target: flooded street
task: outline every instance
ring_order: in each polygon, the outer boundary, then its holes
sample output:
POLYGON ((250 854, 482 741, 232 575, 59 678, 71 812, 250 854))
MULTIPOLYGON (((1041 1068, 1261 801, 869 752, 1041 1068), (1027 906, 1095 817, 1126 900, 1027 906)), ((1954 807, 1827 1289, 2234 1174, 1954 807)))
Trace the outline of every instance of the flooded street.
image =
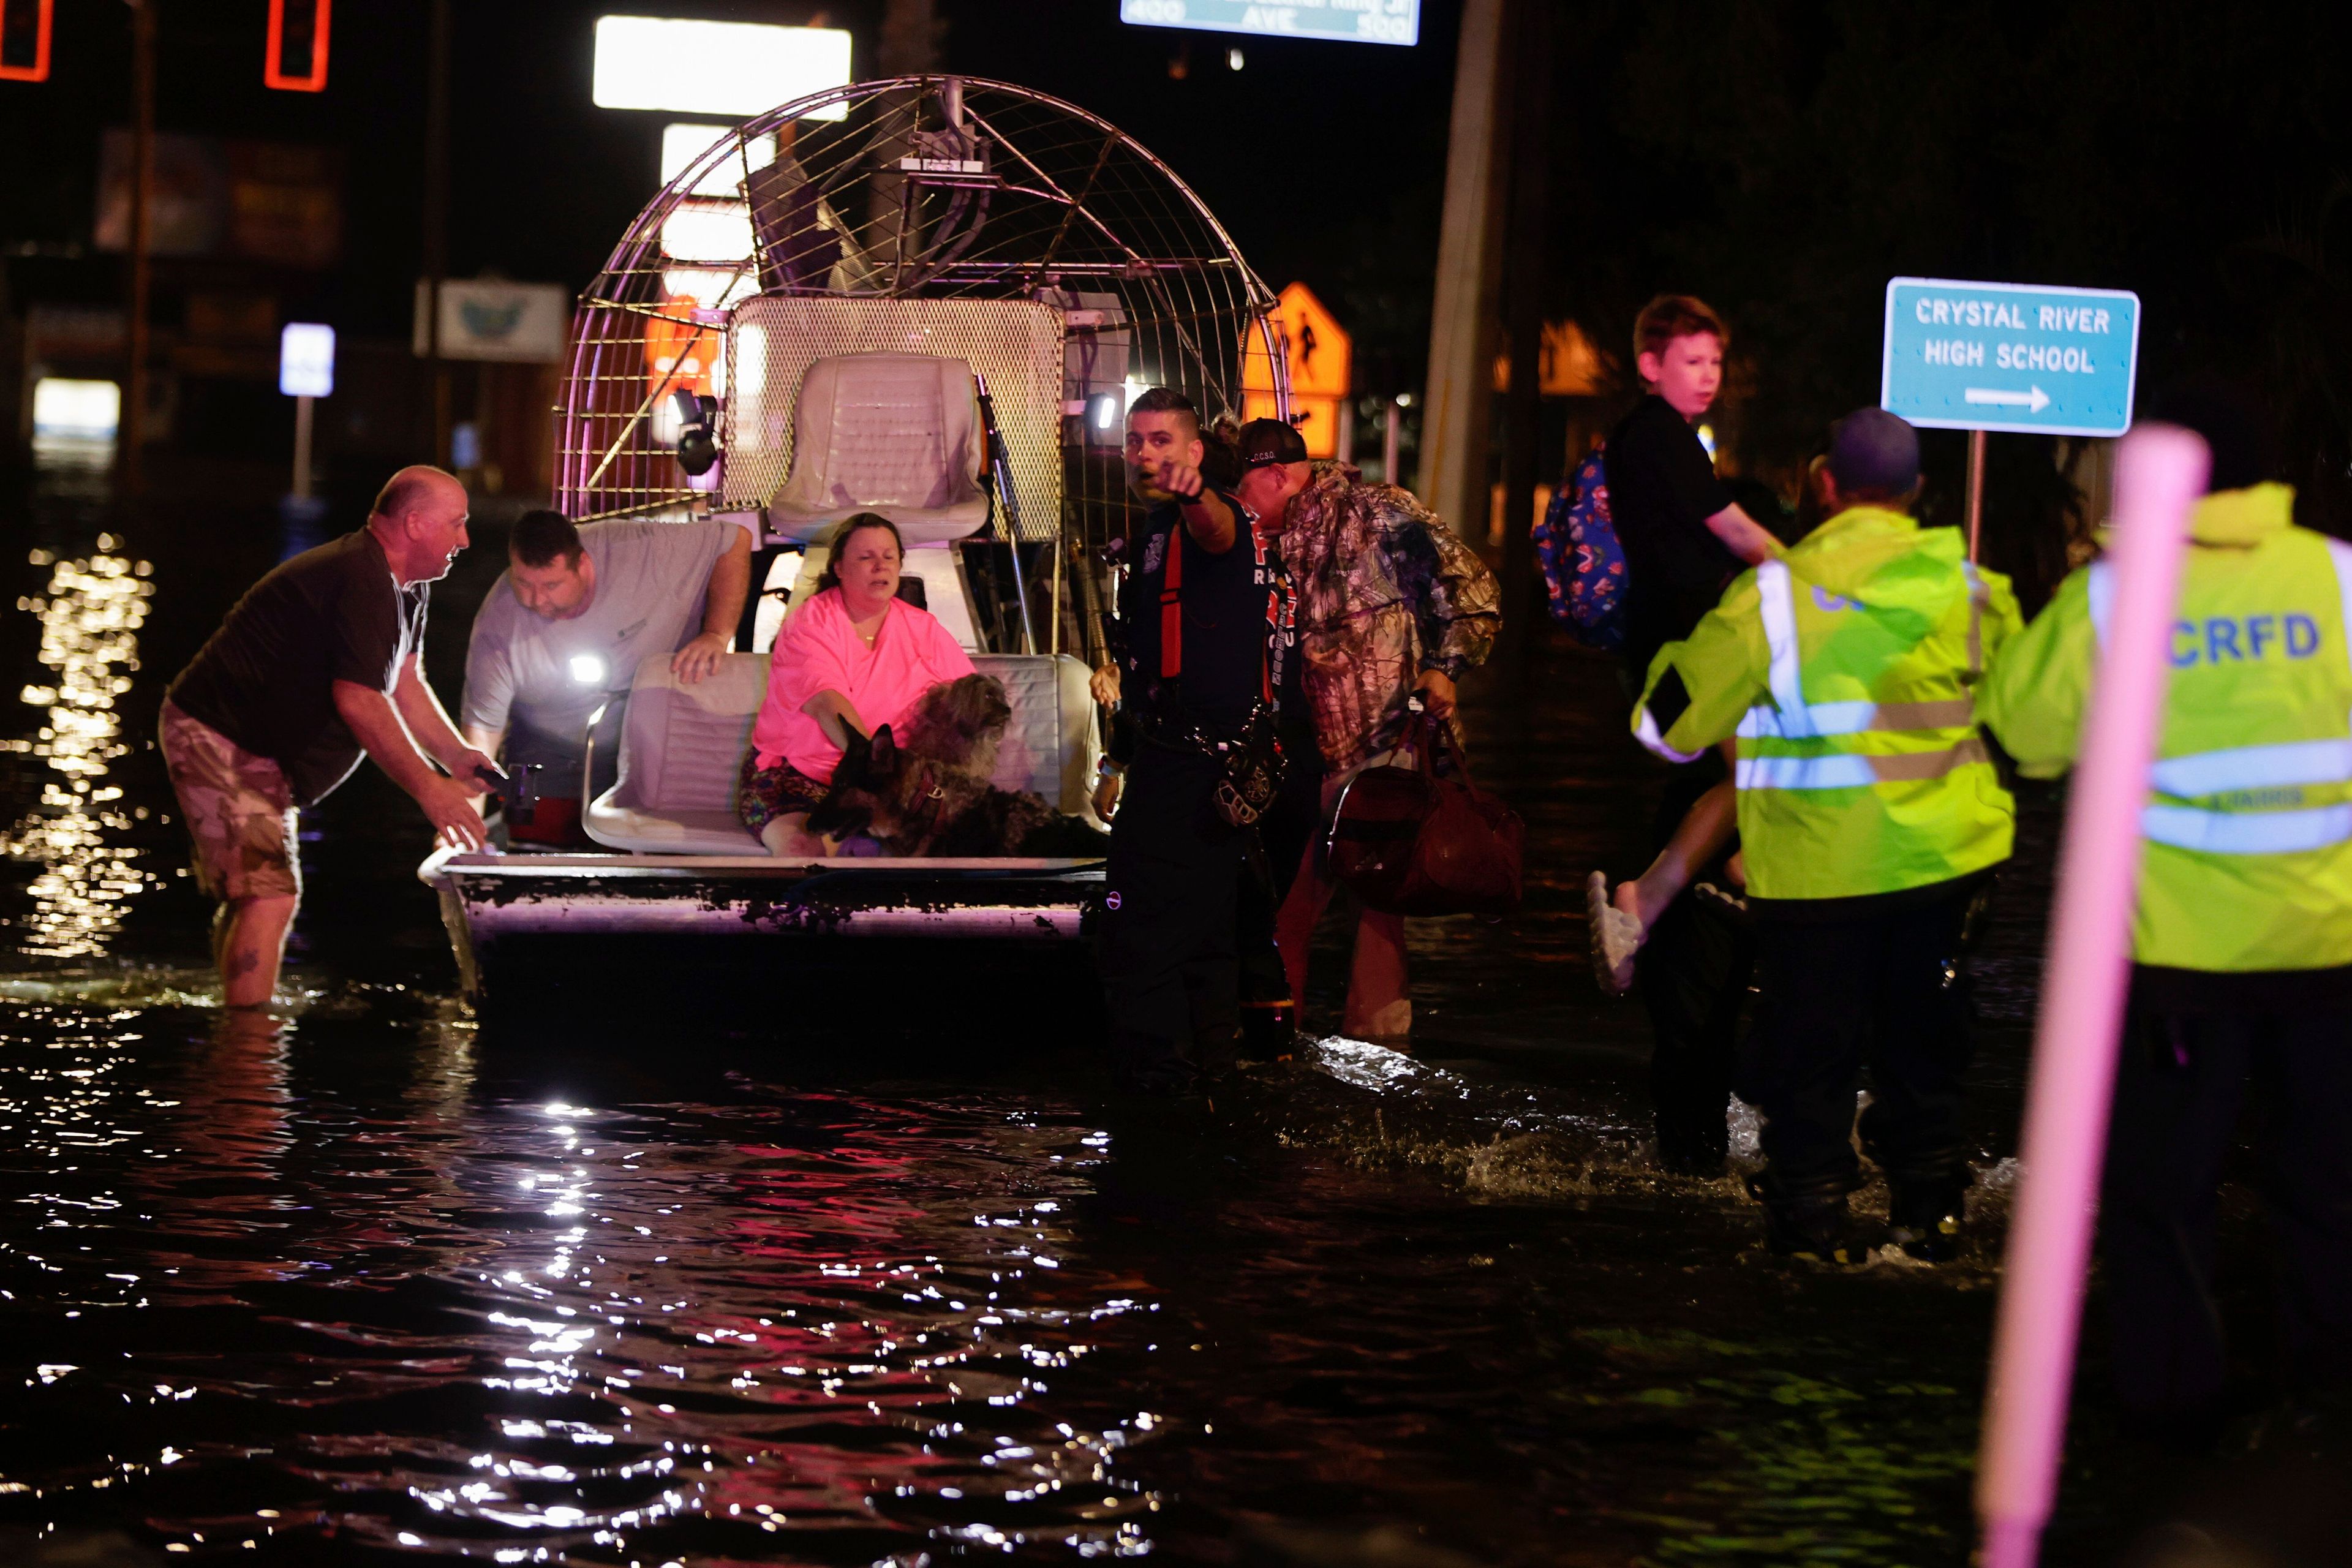
MULTIPOLYGON (((223 1016, 152 730, 161 690, 236 595, 293 542, 250 475, 163 473, 157 490, 198 500, 120 517, 98 473, 56 453, 0 497, 5 617, 0 995, 1 1559, 10 1563, 356 1562, 919 1563, 988 1556, 1328 1564, 1963 1563, 1969 1481, 2055 807, 2036 802, 1982 963, 1986 1026, 1975 1104, 1982 1231, 1964 1263, 1832 1274, 1771 1264, 1738 1183, 1665 1178, 1644 1153, 1641 1010, 1602 1001, 1587 973, 1578 888, 1591 866, 1633 869, 1655 779, 1624 735, 1608 667, 1548 647, 1524 695, 1472 692, 1477 767, 1529 820, 1531 896, 1516 921, 1416 923, 1414 1055, 1332 1039, 1185 1109, 1117 1100, 1051 995, 971 995, 964 1031, 894 1027, 905 968, 828 980, 872 993, 872 1029, 814 1037, 791 1026, 797 979, 778 979, 771 1026, 488 1027, 465 1016, 432 896, 415 878, 425 825, 372 768, 305 820, 305 902, 278 1027, 223 1016)), ((2111 1562, 2128 1481, 2105 1405, 2096 1301, 2053 1563, 2111 1562)), ((503 560, 488 508, 473 550, 435 597, 428 668, 453 699, 469 612, 503 560)), ((2262 1281, 2250 1201, 2231 1189, 2229 1313, 2258 1351, 2262 1281)), ((657 973, 596 977, 691 1019, 657 973)), ((1337 1018, 1337 953, 1318 968, 1312 1022, 1337 1018)))

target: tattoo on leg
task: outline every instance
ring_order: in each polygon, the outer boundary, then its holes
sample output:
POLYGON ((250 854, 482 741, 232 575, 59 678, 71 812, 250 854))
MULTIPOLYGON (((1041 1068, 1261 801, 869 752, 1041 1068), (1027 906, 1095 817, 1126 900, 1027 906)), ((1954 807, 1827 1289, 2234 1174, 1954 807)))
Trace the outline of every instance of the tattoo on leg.
POLYGON ((261 954, 250 948, 247 948, 237 952, 229 962, 225 970, 226 976, 233 979, 242 977, 253 972, 261 965, 261 954))

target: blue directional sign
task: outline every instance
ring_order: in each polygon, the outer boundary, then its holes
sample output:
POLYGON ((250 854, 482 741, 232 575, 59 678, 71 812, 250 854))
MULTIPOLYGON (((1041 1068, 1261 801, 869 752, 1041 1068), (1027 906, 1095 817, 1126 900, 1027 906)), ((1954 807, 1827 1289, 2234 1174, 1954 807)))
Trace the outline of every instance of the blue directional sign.
POLYGON ((1895 277, 1887 286, 1881 406, 1917 426, 2096 437, 2121 436, 2131 426, 2140 310, 2135 292, 1895 277))
POLYGON ((1412 46, 1417 42, 1420 0, 1293 0, 1276 5, 1255 0, 1120 0, 1120 18, 1129 24, 1227 32, 1412 46))

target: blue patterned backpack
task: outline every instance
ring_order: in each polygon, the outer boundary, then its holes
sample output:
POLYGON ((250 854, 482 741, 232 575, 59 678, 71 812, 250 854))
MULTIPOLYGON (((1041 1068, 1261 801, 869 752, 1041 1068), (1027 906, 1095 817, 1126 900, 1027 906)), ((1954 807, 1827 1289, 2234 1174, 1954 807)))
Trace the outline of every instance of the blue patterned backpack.
POLYGON ((1627 580, 1625 561, 1612 519, 1601 447, 1596 446, 1576 467, 1567 482, 1555 492, 1543 518, 1532 529, 1537 561, 1546 586, 1549 611, 1555 620, 1568 623, 1580 643, 1612 653, 1622 649, 1625 635, 1624 596, 1627 580))

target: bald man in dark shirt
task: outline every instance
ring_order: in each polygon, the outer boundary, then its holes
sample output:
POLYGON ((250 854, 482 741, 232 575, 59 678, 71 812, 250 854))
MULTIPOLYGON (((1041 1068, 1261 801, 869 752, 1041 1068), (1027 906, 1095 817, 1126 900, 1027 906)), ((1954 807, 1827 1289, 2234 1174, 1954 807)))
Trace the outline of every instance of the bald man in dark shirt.
POLYGON ((467 544, 467 495, 454 476, 423 465, 401 470, 383 489, 362 529, 283 562, 244 595, 170 689, 162 710, 161 747, 193 841, 198 884, 221 902, 213 937, 228 1007, 263 1006, 271 999, 300 889, 296 814, 337 788, 366 753, 414 798, 445 845, 478 849, 483 829, 473 801, 501 777, 493 762, 461 739, 422 676, 421 646, 429 589, 467 544))

